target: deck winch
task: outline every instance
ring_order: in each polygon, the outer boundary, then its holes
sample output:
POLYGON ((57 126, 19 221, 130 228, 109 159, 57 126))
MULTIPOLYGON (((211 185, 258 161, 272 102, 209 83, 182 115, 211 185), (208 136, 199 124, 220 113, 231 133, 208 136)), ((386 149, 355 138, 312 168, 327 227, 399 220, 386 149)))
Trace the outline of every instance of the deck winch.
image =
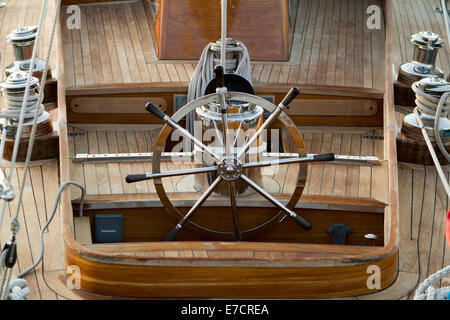
POLYGON ((401 129, 397 137, 398 160, 404 162, 417 163, 427 165, 432 165, 435 161, 434 156, 429 152, 429 148, 433 148, 440 163, 445 164, 449 163, 448 151, 450 150, 450 121, 448 118, 448 112, 450 104, 448 97, 450 93, 450 83, 443 79, 434 77, 432 78, 425 78, 416 82, 411 86, 412 90, 415 94, 414 111, 404 116, 401 129))
MULTIPOLYGON (((226 53, 225 64, 224 68, 226 73, 231 73, 235 72, 238 66, 238 62, 240 61, 239 54, 242 50, 241 44, 236 40, 227 37, 226 42, 226 53)), ((211 43, 210 48, 214 53, 214 66, 221 64, 221 39, 211 43)))
MULTIPOLYGON (((448 109, 450 105, 448 102, 444 104, 440 115, 435 115, 436 113, 439 101, 444 93, 450 91, 450 83, 441 78, 425 78, 412 84, 412 88, 416 95, 416 104, 422 121, 429 135, 432 142, 436 142, 435 135, 434 126, 437 116, 440 116, 439 129, 444 144, 450 143, 450 121, 447 117, 448 109)), ((405 116, 402 125, 402 131, 405 135, 415 139, 423 139, 421 131, 421 126, 418 124, 414 112, 405 116)))
MULTIPOLYGON (((7 119, 7 139, 14 139, 16 133, 21 110, 25 94, 28 78, 28 73, 23 71, 19 71, 13 73, 7 77, 6 81, 0 84, 1 89, 4 97, 4 102, 5 106, 0 110, 0 118, 7 119)), ((49 113, 45 111, 43 105, 38 101, 39 81, 37 77, 32 77, 28 94, 28 103, 27 103, 24 115, 24 126, 21 135, 21 139, 29 139, 31 131, 35 109, 38 108, 38 115, 36 137, 53 131, 53 129, 49 113)))
MULTIPOLYGON (((12 45, 15 61, 6 68, 6 75, 9 76, 15 72, 24 71, 28 71, 30 67, 30 62, 32 57, 33 49, 35 43, 37 32, 37 26, 25 26, 13 30, 7 37, 7 41, 12 45)), ((45 61, 36 58, 33 70, 33 75, 39 79, 41 79, 43 72, 45 68, 45 61)), ((47 74, 47 78, 51 78, 51 74, 50 69, 47 74)))
POLYGON ((406 83, 411 84, 424 78, 443 78, 444 74, 442 70, 435 66, 435 64, 439 49, 442 48, 444 43, 438 34, 427 31, 423 31, 419 33, 412 35, 411 42, 414 46, 413 57, 411 62, 400 65, 398 80, 406 83))

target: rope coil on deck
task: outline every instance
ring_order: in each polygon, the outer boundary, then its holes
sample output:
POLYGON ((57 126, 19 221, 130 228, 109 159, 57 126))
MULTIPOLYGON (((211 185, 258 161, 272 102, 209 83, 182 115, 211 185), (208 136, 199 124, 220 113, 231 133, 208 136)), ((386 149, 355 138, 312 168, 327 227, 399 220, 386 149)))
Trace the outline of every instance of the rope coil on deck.
POLYGON ((450 287, 438 288, 437 289, 432 286, 432 284, 442 279, 448 275, 450 275, 450 266, 448 266, 427 278, 419 287, 415 293, 414 300, 446 300, 450 292, 450 287))
MULTIPOLYGON (((189 102, 204 95, 207 86, 214 77, 213 71, 215 66, 221 60, 217 58, 217 53, 221 48, 221 41, 216 41, 218 42, 208 44, 203 51, 193 75, 190 81, 187 98, 187 102, 189 102)), ((251 67, 249 54, 247 49, 243 43, 229 39, 227 39, 226 48, 227 53, 235 53, 238 57, 225 60, 225 71, 230 74, 232 70, 236 74, 241 76, 251 83, 251 67)), ((189 132, 193 132, 195 115, 189 113, 186 118, 186 128, 189 132)))

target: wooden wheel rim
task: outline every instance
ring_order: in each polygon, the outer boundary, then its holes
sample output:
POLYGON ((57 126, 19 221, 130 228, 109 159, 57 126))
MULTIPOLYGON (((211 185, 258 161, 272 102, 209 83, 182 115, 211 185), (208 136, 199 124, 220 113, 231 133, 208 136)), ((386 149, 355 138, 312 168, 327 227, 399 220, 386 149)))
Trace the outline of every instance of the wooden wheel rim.
MULTIPOLYGON (((164 149, 166 141, 173 129, 167 123, 161 130, 154 146, 152 165, 152 174, 160 173, 160 165, 161 155, 164 149)), ((194 100, 187 104, 176 112, 171 118, 173 122, 177 123, 196 108, 209 103, 219 103, 218 95, 214 93, 194 100)), ((260 106, 266 111, 271 113, 275 111, 277 106, 262 98, 245 93, 231 92, 226 93, 226 100, 235 100, 249 103, 253 103, 260 106)), ((286 128, 293 138, 298 150, 299 156, 306 156, 307 154, 304 142, 301 134, 291 119, 282 111, 278 118, 286 128)), ((298 202, 303 192, 307 177, 307 163, 300 163, 295 188, 286 206, 288 208, 292 210, 298 202)), ((153 180, 158 197, 165 208, 172 216, 181 218, 185 216, 171 203, 162 183, 162 178, 155 178, 153 180)), ((274 226, 284 219, 285 214, 280 211, 267 221, 257 227, 246 230, 241 230, 242 239, 247 238, 258 232, 258 233, 274 226)), ((207 232, 209 236, 233 238, 233 231, 228 232, 213 230, 199 225, 193 222, 189 222, 186 227, 202 232, 207 232)))

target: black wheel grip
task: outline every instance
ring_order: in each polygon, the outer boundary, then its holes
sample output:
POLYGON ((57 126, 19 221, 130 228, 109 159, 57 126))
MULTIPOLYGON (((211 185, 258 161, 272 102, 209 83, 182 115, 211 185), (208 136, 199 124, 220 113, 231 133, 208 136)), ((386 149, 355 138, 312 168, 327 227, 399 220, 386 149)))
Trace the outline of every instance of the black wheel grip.
POLYGON ((312 226, 311 223, 310 223, 298 215, 297 214, 294 218, 298 224, 300 224, 306 231, 310 230, 312 226))
POLYGON ((216 88, 220 88, 225 87, 224 70, 222 66, 219 65, 214 68, 214 72, 216 79, 216 88))
POLYGON ((163 121, 166 116, 164 112, 163 112, 156 106, 153 103, 149 102, 148 102, 145 107, 146 110, 151 113, 163 121))
POLYGON ((126 176, 126 182, 128 183, 132 183, 145 180, 146 178, 147 180, 147 175, 145 174, 131 174, 126 176))
POLYGON ((284 98, 281 103, 284 106, 286 106, 290 104, 297 96, 300 92, 300 90, 296 87, 292 87, 288 93, 284 98))
POLYGON ((171 241, 175 238, 178 233, 179 229, 178 226, 177 226, 173 228, 165 238, 165 241, 171 241))
POLYGON ((333 161, 335 160, 335 156, 334 153, 324 153, 326 154, 322 154, 314 155, 313 158, 314 161, 333 161))

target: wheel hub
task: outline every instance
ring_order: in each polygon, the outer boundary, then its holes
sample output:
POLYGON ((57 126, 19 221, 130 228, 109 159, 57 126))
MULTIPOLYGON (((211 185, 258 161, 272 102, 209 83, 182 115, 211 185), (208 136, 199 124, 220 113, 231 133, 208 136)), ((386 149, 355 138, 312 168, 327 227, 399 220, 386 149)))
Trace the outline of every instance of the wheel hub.
POLYGON ((229 158, 225 158, 218 164, 218 168, 217 170, 219 175, 225 180, 229 181, 233 181, 239 178, 243 171, 243 168, 241 163, 237 158, 231 157, 227 157, 229 158))

